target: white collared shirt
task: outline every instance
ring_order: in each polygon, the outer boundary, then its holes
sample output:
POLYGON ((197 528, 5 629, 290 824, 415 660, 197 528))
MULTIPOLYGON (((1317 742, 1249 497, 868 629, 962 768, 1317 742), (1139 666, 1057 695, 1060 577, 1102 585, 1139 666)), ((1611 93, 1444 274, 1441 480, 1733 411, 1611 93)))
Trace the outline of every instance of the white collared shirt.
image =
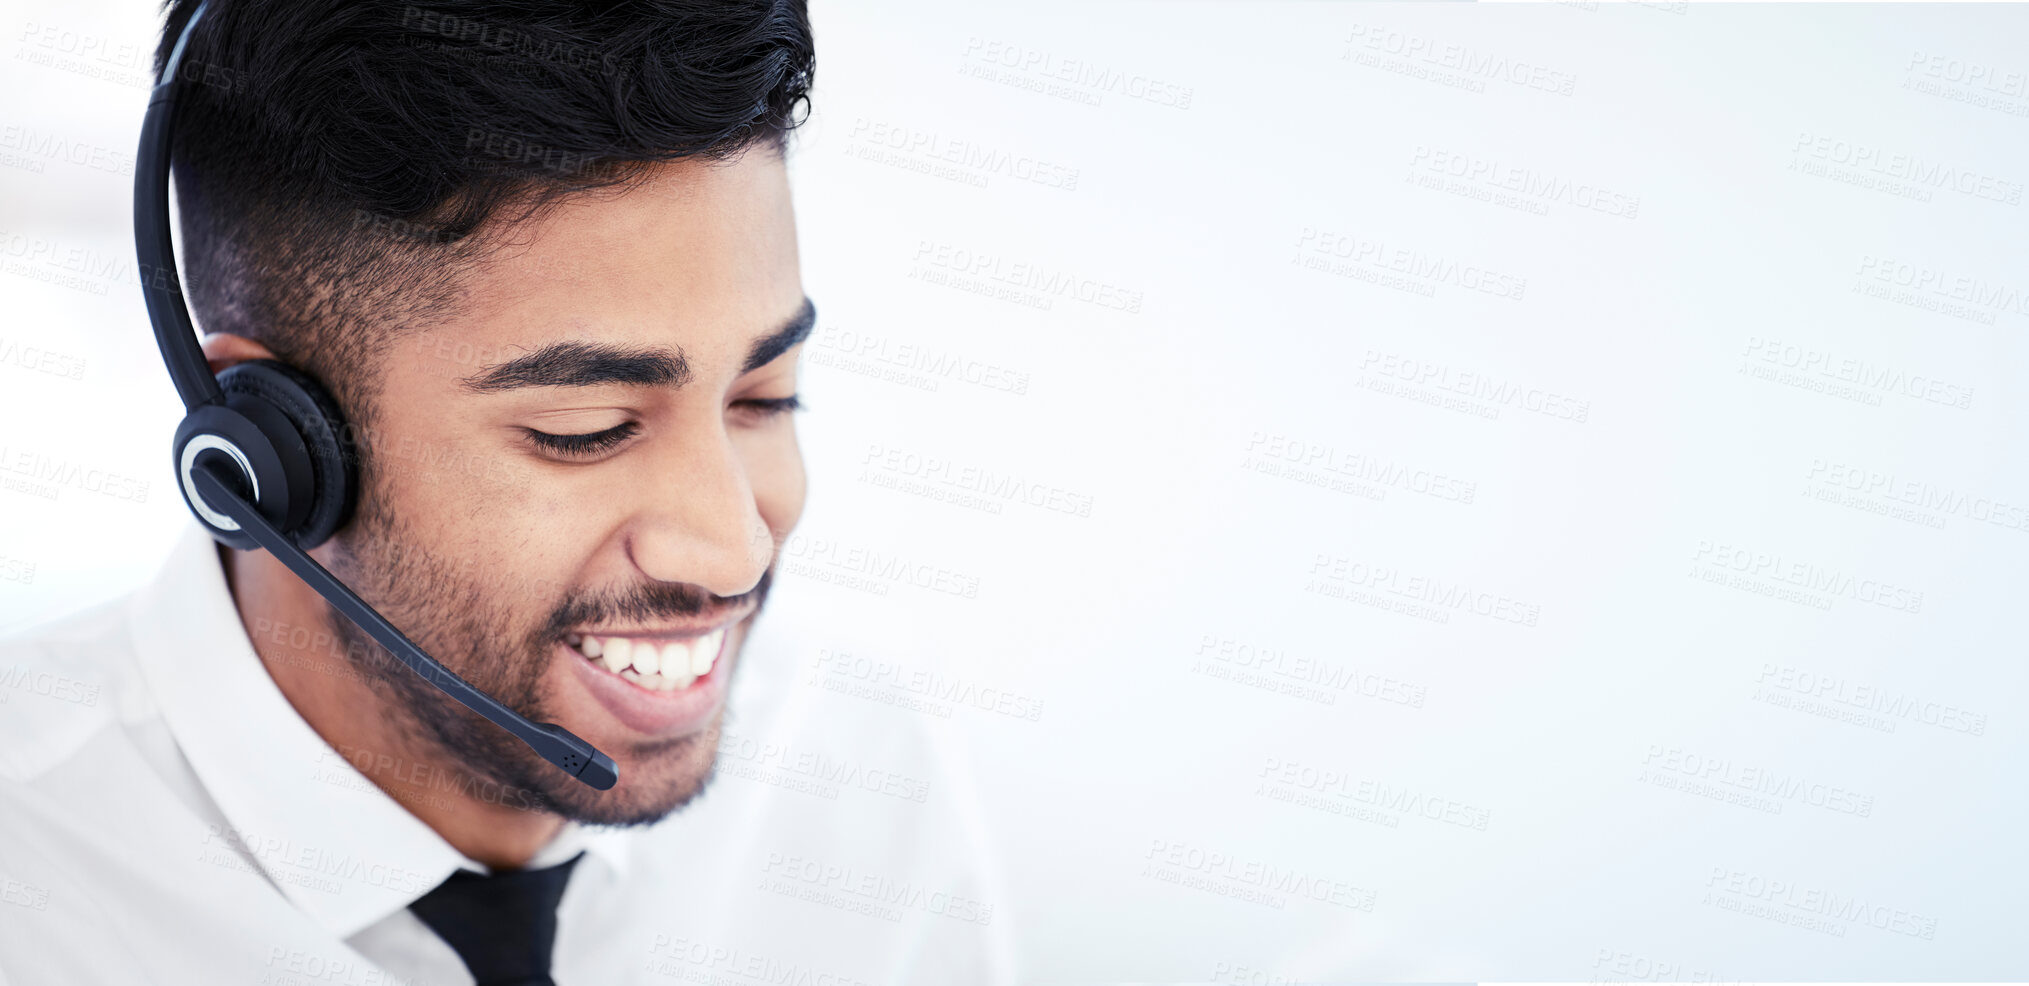
MULTIPOLYGON (((264 668, 238 616, 211 539, 194 525, 152 583, 132 595, 0 642, 0 984, 247 984, 253 986, 462 986, 473 982, 459 958, 406 908, 460 867, 486 873, 367 777, 397 775, 406 797, 434 797, 462 781, 432 766, 373 761, 370 754, 332 748, 299 716, 264 668)), ((732 687, 717 775, 704 794, 654 826, 618 829, 568 824, 529 866, 557 864, 583 850, 560 906, 553 974, 560 986, 654 983, 801 984, 1007 982, 1014 977, 1007 919, 983 833, 961 781, 909 716, 827 713, 750 645, 732 687)))

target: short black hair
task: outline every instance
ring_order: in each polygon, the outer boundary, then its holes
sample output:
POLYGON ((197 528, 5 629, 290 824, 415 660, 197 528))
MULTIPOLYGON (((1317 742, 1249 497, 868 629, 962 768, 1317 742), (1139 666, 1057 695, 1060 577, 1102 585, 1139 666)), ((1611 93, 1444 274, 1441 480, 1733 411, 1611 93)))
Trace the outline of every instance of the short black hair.
MULTIPOLYGON (((758 145, 777 153, 808 111, 815 51, 804 0, 348 0, 209 0, 180 65, 172 150, 187 298, 202 328, 245 335, 325 381, 358 424, 368 418, 374 389, 358 368, 372 365, 392 331, 450 309, 456 276, 482 258, 489 224, 513 224, 568 196, 621 186, 649 174, 654 163, 683 158, 730 159, 758 145)), ((165 0, 166 22, 155 63, 158 74, 198 0, 165 0)))

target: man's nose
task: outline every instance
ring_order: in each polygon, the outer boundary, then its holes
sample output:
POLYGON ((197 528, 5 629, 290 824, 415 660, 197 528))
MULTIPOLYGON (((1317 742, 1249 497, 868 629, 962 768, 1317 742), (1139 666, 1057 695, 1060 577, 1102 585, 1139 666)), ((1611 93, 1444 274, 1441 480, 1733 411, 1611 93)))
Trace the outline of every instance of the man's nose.
POLYGON ((719 596, 737 596, 755 587, 772 558, 773 541, 758 508, 747 471, 724 431, 700 437, 671 449, 654 467, 628 542, 632 561, 647 575, 660 581, 691 582, 719 596))

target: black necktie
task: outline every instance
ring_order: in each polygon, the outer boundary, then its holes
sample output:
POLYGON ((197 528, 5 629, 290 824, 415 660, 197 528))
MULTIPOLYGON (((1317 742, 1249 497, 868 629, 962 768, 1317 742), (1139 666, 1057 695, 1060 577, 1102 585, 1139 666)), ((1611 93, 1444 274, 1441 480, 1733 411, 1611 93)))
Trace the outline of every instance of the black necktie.
POLYGON ((556 986, 550 975, 558 903, 581 853, 566 862, 542 869, 510 871, 484 876, 462 868, 410 906, 411 911, 457 952, 479 986, 556 986))

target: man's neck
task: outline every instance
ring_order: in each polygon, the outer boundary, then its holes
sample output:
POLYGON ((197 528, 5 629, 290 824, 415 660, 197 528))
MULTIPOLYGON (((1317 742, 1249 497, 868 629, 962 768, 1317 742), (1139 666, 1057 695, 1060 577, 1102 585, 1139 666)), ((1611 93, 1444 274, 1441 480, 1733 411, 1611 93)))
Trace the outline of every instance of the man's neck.
POLYGON ((432 779, 461 777, 470 772, 435 748, 422 746, 393 723, 386 701, 364 679, 382 670, 362 666, 332 641, 328 621, 337 618, 326 602, 270 554, 218 549, 239 616, 268 673, 299 715, 344 759, 463 854, 494 869, 520 869, 559 832, 563 820, 551 813, 474 797, 466 791, 490 789, 492 785, 431 783, 432 779))

